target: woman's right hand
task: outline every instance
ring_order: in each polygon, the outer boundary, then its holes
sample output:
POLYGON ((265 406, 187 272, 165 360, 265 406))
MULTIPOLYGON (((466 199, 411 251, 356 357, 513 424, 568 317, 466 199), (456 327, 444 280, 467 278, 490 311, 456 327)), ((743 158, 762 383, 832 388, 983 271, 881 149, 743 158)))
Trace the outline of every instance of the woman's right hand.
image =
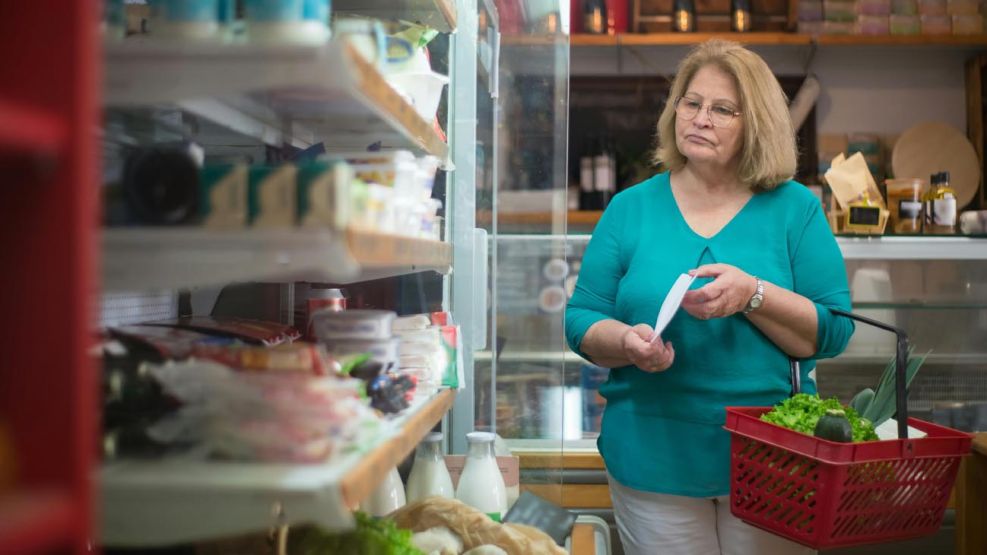
POLYGON ((622 344, 625 355, 631 363, 646 372, 659 372, 668 369, 674 361, 674 350, 671 343, 663 343, 660 337, 653 342, 648 341, 653 331, 652 327, 646 324, 640 324, 627 329, 622 338, 622 344))

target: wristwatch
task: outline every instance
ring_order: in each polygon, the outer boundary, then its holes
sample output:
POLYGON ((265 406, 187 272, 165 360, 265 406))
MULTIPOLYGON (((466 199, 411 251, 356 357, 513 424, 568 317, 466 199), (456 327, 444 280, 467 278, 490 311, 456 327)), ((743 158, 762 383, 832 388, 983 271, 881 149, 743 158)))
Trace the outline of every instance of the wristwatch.
POLYGON ((752 297, 749 300, 743 311, 743 314, 747 314, 758 308, 762 305, 764 296, 764 286, 762 280, 756 276, 754 276, 756 281, 756 290, 752 297))

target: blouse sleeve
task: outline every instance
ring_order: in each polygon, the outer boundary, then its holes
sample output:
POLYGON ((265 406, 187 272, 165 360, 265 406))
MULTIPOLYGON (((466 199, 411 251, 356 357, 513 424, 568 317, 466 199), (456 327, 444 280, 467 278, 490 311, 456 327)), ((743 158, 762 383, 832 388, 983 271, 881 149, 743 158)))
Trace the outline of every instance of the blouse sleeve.
POLYGON ((830 313, 830 307, 850 311, 850 295, 843 256, 818 203, 813 202, 800 238, 795 246, 792 262, 795 292, 811 300, 815 305, 817 316, 817 349, 813 359, 830 358, 839 355, 846 347, 855 329, 853 321, 848 318, 830 313))
POLYGON ((619 282, 625 271, 622 263, 620 250, 621 218, 618 213, 620 206, 618 194, 608 206, 595 228, 591 238, 584 253, 575 290, 567 305, 565 317, 565 335, 570 348, 584 358, 590 360, 581 348, 582 341, 588 329, 598 321, 615 318, 615 303, 619 282))

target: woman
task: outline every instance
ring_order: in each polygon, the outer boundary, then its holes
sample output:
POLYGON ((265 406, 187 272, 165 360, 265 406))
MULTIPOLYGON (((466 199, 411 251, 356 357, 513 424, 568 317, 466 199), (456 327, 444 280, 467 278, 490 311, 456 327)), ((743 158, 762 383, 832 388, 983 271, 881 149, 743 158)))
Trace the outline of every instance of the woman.
POLYGON ((843 260, 818 201, 807 188, 791 180, 796 166, 796 144, 785 96, 762 58, 732 42, 710 41, 699 46, 682 61, 658 125, 659 145, 655 158, 669 169, 615 196, 602 217, 584 254, 581 274, 565 315, 568 344, 584 357, 612 370, 601 391, 607 400, 598 446, 606 464, 619 532, 627 554, 802 554, 812 551, 739 521, 731 515, 729 503, 729 435, 723 428, 726 406, 769 406, 785 398, 791 392, 790 357, 801 361, 803 391, 815 393, 815 383, 808 377, 816 359, 835 356, 844 349, 854 329, 851 321, 828 312, 830 306, 849 310, 850 299, 843 260), (677 314, 658 339, 648 342, 659 306, 678 275, 687 272, 697 277, 677 314))

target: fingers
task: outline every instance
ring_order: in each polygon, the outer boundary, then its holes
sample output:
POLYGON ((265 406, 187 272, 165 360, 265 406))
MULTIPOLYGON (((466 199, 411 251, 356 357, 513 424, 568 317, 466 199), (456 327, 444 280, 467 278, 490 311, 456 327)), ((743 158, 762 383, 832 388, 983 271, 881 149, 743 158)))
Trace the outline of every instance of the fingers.
POLYGON ((725 264, 707 264, 688 271, 689 275, 697 277, 717 277, 732 267, 725 264))
POLYGON ((632 328, 635 334, 644 341, 646 342, 650 339, 651 335, 654 331, 652 327, 646 324, 638 324, 632 328))
POLYGON ((651 373, 667 370, 671 366, 674 361, 674 350, 671 341, 663 344, 660 341, 655 344, 657 348, 654 355, 639 361, 635 364, 642 370, 651 373))

